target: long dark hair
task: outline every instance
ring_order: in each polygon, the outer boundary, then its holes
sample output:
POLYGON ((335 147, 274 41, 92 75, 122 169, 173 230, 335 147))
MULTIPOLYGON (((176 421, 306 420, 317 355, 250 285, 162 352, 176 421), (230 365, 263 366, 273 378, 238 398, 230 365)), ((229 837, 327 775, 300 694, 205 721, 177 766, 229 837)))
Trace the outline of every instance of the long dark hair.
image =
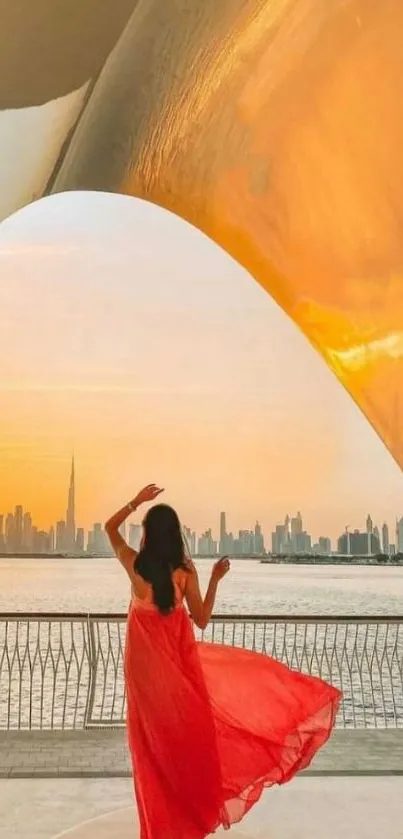
POLYGON ((173 571, 179 568, 186 570, 185 557, 185 547, 179 519, 176 513, 170 506, 163 504, 157 504, 148 511, 143 522, 144 537, 142 547, 137 557, 135 569, 140 576, 152 586, 154 602, 162 614, 169 614, 175 606, 175 594, 172 576, 173 571))

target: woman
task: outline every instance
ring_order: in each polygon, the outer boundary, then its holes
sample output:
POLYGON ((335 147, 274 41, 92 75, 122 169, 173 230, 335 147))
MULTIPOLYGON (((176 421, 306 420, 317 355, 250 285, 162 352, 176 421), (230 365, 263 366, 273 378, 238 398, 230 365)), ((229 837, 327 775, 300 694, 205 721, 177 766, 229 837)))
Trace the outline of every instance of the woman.
POLYGON ((153 506, 143 518, 143 534, 138 554, 128 546, 118 530, 125 519, 141 505, 155 500, 162 490, 150 484, 108 521, 105 527, 114 551, 131 580, 132 594, 128 617, 125 659, 128 734, 141 829, 141 839, 203 839, 221 825, 226 828, 239 821, 259 798, 265 786, 285 783, 309 764, 315 753, 327 740, 332 730, 341 696, 339 691, 318 679, 295 672, 267 656, 223 645, 196 643, 185 602, 196 625, 203 629, 210 620, 219 582, 229 570, 228 558, 221 559, 213 568, 206 596, 202 599, 196 570, 186 553, 178 517, 172 508, 162 504, 153 506))

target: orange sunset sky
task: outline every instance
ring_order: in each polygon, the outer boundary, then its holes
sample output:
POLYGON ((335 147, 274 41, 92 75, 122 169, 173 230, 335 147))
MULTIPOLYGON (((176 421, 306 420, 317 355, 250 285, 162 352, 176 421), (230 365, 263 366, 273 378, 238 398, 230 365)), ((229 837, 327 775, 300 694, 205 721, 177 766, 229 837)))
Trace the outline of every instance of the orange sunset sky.
POLYGON ((211 524, 217 532, 219 510, 227 510, 229 528, 250 527, 258 517, 267 533, 288 512, 300 510, 312 535, 337 536, 347 525, 362 526, 368 510, 379 524, 403 513, 403 480, 401 472, 351 400, 301 334, 250 276, 206 237, 169 213, 140 201, 119 196, 71 193, 46 199, 17 213, 0 226, 1 283, 0 288, 0 439, 1 453, 0 512, 8 513, 18 502, 31 511, 38 525, 47 527, 65 514, 70 458, 75 452, 77 480, 77 524, 88 528, 94 520, 102 520, 146 483, 156 481, 167 488, 167 500, 177 506, 183 521, 199 531, 211 524))

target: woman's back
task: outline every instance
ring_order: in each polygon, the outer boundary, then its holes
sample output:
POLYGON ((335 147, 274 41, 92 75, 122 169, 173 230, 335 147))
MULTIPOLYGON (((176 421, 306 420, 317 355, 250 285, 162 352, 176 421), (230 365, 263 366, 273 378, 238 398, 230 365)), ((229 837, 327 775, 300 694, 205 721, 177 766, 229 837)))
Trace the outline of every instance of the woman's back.
MULTIPOLYGON (((148 606, 152 605, 156 605, 154 600, 152 584, 144 579, 135 569, 132 579, 132 596, 139 604, 143 603, 148 606)), ((174 588, 175 598, 175 606, 180 605, 184 599, 186 587, 187 573, 184 569, 178 568, 172 572, 172 580, 174 588)))

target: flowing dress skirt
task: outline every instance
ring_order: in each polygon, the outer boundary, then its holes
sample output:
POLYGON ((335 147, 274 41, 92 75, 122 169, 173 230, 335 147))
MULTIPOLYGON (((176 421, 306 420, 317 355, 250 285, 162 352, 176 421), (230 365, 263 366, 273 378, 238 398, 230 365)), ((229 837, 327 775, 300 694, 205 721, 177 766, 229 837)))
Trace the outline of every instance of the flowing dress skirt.
POLYGON ((183 606, 179 606, 168 616, 162 616, 155 607, 134 599, 129 610, 125 655, 125 674, 127 697, 127 726, 142 839, 203 839, 221 826, 226 828, 239 821, 260 797, 264 787, 287 782, 298 772, 308 766, 316 752, 328 739, 332 730, 341 696, 337 689, 316 678, 295 672, 268 656, 228 646, 196 642, 189 617, 183 606))

